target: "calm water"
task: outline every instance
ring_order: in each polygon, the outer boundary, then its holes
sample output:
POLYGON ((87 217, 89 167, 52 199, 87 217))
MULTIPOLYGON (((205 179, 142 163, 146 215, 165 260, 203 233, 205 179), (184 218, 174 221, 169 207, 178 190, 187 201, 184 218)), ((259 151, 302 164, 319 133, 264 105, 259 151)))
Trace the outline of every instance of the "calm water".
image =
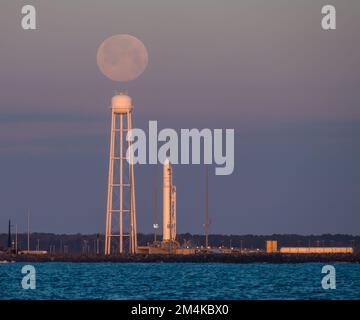
POLYGON ((333 290, 322 290, 321 281, 323 275, 321 271, 323 264, 314 263, 300 264, 208 264, 186 263, 168 264, 164 263, 154 264, 128 263, 124 264, 118 263, 33 263, 36 270, 36 290, 23 290, 21 284, 22 275, 20 270, 25 263, 14 263, 10 264, 0 264, 0 299, 360 299, 360 264, 341 263, 335 264, 337 289, 333 290))

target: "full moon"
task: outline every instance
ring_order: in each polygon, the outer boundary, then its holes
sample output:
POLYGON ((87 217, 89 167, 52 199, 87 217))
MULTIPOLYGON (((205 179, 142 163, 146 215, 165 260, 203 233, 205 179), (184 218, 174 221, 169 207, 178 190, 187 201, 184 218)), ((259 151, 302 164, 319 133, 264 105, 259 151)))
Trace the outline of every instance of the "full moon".
POLYGON ((112 80, 125 82, 133 80, 143 73, 147 66, 148 62, 148 54, 145 45, 138 39, 130 35, 121 34, 112 36, 103 41, 99 47, 97 53, 97 63, 100 70, 103 74, 112 80))

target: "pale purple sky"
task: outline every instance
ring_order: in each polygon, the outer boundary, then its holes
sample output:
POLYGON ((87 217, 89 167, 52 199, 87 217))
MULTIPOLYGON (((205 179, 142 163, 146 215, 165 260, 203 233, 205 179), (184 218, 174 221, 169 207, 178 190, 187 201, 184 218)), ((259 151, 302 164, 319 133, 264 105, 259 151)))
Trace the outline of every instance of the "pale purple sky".
MULTIPOLYGON (((226 177, 210 176, 210 232, 239 234, 252 233, 345 233, 360 234, 360 75, 359 58, 360 2, 356 0, 309 1, 269 0, 223 1, 208 0, 178 1, 84 1, 31 1, 37 10, 38 31, 23 31, 20 24, 23 1, 12 0, 0 5, 0 231, 6 231, 7 221, 10 217, 24 230, 26 209, 31 207, 33 231, 64 232, 103 232, 105 219, 107 162, 110 115, 108 107, 114 91, 123 87, 133 96, 135 106, 134 125, 146 129, 148 120, 158 120, 160 127, 185 128, 236 128, 236 159, 234 175, 226 177), (142 40, 149 52, 149 65, 144 74, 130 83, 120 84, 103 77, 96 64, 96 50, 103 40, 113 34, 130 34, 142 40), (337 7, 337 31, 321 30, 321 6, 330 3, 337 7)), ((174 166, 178 195, 178 232, 202 232, 204 201, 203 196, 204 168, 200 166, 174 166)), ((139 232, 150 232, 152 223, 151 193, 153 166, 136 168, 137 203, 139 232)))

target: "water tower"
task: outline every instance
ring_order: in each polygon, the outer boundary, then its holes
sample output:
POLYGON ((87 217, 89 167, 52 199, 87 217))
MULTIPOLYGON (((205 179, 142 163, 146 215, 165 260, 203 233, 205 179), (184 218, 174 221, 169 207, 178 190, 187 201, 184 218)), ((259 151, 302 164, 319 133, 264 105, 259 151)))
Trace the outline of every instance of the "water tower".
POLYGON ((126 139, 128 133, 132 128, 132 113, 133 109, 131 97, 124 93, 120 92, 112 98, 111 113, 110 155, 109 162, 107 206, 106 213, 105 248, 105 255, 118 252, 121 254, 125 251, 125 241, 128 240, 128 252, 134 254, 137 249, 137 234, 134 177, 132 143, 126 139))

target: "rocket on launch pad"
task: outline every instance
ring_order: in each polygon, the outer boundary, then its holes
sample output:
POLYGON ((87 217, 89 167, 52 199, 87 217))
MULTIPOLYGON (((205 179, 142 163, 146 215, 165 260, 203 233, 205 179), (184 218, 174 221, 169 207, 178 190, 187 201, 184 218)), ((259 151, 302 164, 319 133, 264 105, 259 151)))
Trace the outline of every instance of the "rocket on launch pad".
POLYGON ((176 188, 172 180, 173 175, 172 168, 170 161, 166 159, 163 165, 163 243, 175 242, 176 236, 176 188))

